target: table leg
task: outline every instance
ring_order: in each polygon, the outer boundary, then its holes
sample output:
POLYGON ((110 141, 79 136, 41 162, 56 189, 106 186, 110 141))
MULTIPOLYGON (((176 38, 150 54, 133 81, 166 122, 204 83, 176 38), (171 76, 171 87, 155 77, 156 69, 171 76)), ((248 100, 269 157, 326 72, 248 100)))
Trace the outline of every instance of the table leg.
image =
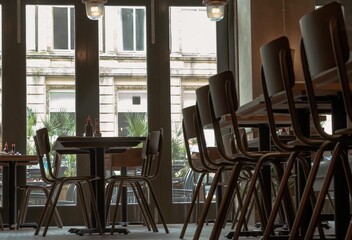
POLYGON ((8 205, 9 209, 8 211, 9 213, 8 217, 9 221, 8 223, 10 229, 14 229, 16 228, 17 218, 17 178, 16 167, 16 163, 11 161, 9 164, 8 171, 9 169, 8 182, 9 201, 8 205))
POLYGON ((95 154, 95 162, 96 170, 95 168, 96 176, 100 178, 99 179, 95 181, 96 185, 96 200, 98 208, 99 217, 101 222, 102 227, 104 230, 106 226, 105 217, 105 179, 104 158, 104 149, 102 148, 97 148, 95 154))
MULTIPOLYGON (((121 208, 122 212, 122 226, 127 226, 127 187, 123 187, 122 190, 121 208)), ((127 174, 127 168, 125 167, 121 167, 121 174, 122 176, 126 176, 127 174)))
MULTIPOLYGON (((350 217, 349 192, 342 164, 342 161, 337 161, 335 168, 334 179, 334 188, 335 210, 335 233, 337 239, 343 239, 347 232, 349 225, 350 217)), ((347 121, 343 101, 341 94, 338 94, 336 99, 332 103, 332 129, 335 130, 347 127, 347 121)))
MULTIPOLYGON (((310 115, 309 110, 305 109, 297 109, 299 124, 301 128, 302 134, 308 138, 310 137, 310 115)), ((299 205, 302 194, 303 194, 306 183, 303 169, 302 168, 299 164, 296 164, 297 179, 296 184, 296 204, 298 208, 298 204, 299 205)), ((304 236, 308 227, 312 213, 312 207, 310 201, 309 201, 305 208, 303 217, 302 218, 300 227, 302 235, 303 236, 304 236)), ((306 158, 307 162, 308 162, 308 166, 311 166, 311 160, 310 158, 306 158)))
MULTIPOLYGON (((260 125, 259 128, 259 151, 270 151, 271 147, 270 135, 270 131, 268 125, 264 124, 266 125, 260 125)), ((272 185, 271 178, 271 167, 269 166, 264 166, 261 171, 261 173, 266 191, 266 195, 268 198, 268 202, 270 203, 272 198, 271 195, 271 183, 272 185)), ((270 213, 271 207, 271 204, 270 206, 266 206, 270 208, 270 209, 268 209, 270 213)))

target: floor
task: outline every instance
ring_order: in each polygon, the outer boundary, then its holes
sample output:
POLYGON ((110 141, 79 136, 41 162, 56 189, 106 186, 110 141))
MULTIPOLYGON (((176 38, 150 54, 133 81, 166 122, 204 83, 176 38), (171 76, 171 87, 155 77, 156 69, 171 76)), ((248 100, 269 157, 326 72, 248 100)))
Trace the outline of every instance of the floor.
MULTIPOLYGON (((0 239, 3 240, 11 239, 12 240, 30 240, 35 239, 58 240, 73 240, 77 239, 81 240, 92 239, 132 239, 155 240, 162 239, 180 239, 179 236, 182 228, 182 224, 168 224, 168 226, 170 233, 166 234, 162 226, 158 226, 160 232, 156 233, 152 232, 148 232, 146 228, 140 225, 134 225, 128 226, 130 233, 128 234, 119 234, 111 235, 108 233, 102 236, 96 235, 97 234, 80 236, 68 232, 69 227, 64 227, 63 229, 59 229, 55 227, 50 228, 48 232, 46 237, 38 236, 34 236, 34 229, 26 228, 19 230, 10 230, 6 229, 3 231, 0 230, 0 239)), ((203 227, 202 235, 200 239, 203 240, 209 239, 209 237, 212 227, 212 223, 203 227)), ((195 230, 196 225, 191 223, 188 228, 185 237, 182 239, 188 240, 193 239, 193 234, 195 230)), ((230 228, 225 228, 222 235, 221 239, 227 239, 226 234, 230 228)), ((259 238, 248 238, 244 238, 248 240, 259 238)))
MULTIPOLYGON (((138 225, 132 225, 128 226, 130 233, 128 234, 119 234, 111 235, 107 233, 101 236, 96 234, 90 235, 79 236, 68 232, 71 227, 64 227, 63 229, 59 229, 55 227, 50 228, 46 237, 38 236, 34 236, 34 229, 28 228, 24 228, 20 230, 10 230, 6 229, 3 231, 0 230, 0 240, 5 240, 9 239, 14 240, 30 240, 34 239, 59 240, 74 240, 79 239, 79 240, 112 239, 137 239, 150 240, 169 239, 173 240, 180 239, 179 237, 183 224, 168 224, 168 226, 170 233, 168 234, 165 233, 162 225, 158 226, 160 232, 155 233, 153 232, 149 232, 144 226, 138 225)), ((200 240, 208 240, 212 229, 212 225, 210 222, 209 225, 204 225, 202 233, 200 240)), ((193 239, 193 234, 195 230, 196 226, 193 222, 188 227, 186 234, 183 239, 188 240, 193 239)), ((228 225, 222 232, 220 239, 227 239, 226 236, 230 229, 230 225, 228 225)), ((255 239, 260 239, 260 237, 241 237, 240 239, 252 240, 255 239)), ((329 222, 329 224, 332 228, 326 231, 332 233, 333 227, 333 222, 329 222)))

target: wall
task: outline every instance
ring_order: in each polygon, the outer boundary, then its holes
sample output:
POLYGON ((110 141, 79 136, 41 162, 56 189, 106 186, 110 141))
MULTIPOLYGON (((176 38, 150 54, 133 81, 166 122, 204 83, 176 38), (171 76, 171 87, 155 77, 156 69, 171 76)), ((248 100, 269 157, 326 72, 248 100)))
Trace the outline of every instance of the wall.
POLYGON ((254 0, 250 1, 246 0, 237 0, 237 21, 234 25, 238 27, 239 76, 240 92, 240 103, 241 105, 260 95, 262 92, 260 73, 261 62, 259 49, 264 44, 274 39, 283 35, 287 35, 290 41, 292 49, 294 50, 294 61, 297 80, 302 79, 302 73, 300 63, 299 47, 300 39, 299 19, 306 13, 313 10, 315 4, 313 0, 254 0))

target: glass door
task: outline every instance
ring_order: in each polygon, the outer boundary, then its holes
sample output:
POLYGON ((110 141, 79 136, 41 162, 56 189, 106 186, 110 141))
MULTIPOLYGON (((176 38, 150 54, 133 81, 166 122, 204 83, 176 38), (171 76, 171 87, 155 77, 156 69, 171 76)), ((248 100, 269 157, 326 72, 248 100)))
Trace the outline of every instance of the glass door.
MULTIPOLYGON (((26 65, 27 69, 26 73, 27 87, 27 154, 36 154, 33 139, 36 130, 43 127, 48 128, 51 144, 54 142, 57 136, 66 136, 75 135, 76 131, 75 108, 75 10, 74 5, 44 5, 28 4, 25 9, 26 35, 26 65)), ((76 208, 71 208, 77 204, 76 188, 72 185, 64 186, 58 205, 62 207, 70 207, 70 211, 80 211, 76 208)), ((57 175, 61 176, 72 176, 76 175, 76 155, 67 155, 61 157, 61 165, 57 175)), ((44 206, 46 199, 44 192, 39 190, 32 193, 29 200, 30 210, 34 210, 35 214, 29 214, 30 218, 40 212, 42 206, 44 206)), ((27 184, 46 184, 42 182, 39 165, 27 165, 27 184)))
MULTIPOLYGON (((208 19, 206 15, 206 8, 197 6, 191 7, 178 7, 170 7, 170 50, 170 80, 171 124, 172 140, 171 138, 172 162, 172 183, 173 192, 172 199, 173 203, 189 203, 192 197, 195 180, 195 176, 188 164, 182 132, 182 109, 196 103, 195 90, 204 85, 208 84, 208 77, 217 72, 216 49, 216 24, 208 19)), ((206 192, 202 192, 201 200, 206 196, 206 192)), ((211 134, 208 139, 208 142, 212 142, 211 134)))
MULTIPOLYGON (((100 111, 99 115, 100 129, 103 136, 146 136, 148 131, 147 111, 148 107, 147 88, 147 29, 146 25, 147 21, 146 7, 138 5, 131 0, 129 5, 106 5, 104 16, 99 22, 99 105, 100 111)), ((127 196, 123 198, 127 205, 127 218, 129 222, 142 222, 141 214, 137 205, 137 200, 132 188, 126 188, 127 196)), ((117 174, 121 174, 121 167, 111 160, 111 156, 106 155, 106 175, 117 174)), ((141 171, 141 166, 127 167, 127 174, 135 174, 141 171)), ((116 203, 116 198, 112 198, 112 205, 116 203)))

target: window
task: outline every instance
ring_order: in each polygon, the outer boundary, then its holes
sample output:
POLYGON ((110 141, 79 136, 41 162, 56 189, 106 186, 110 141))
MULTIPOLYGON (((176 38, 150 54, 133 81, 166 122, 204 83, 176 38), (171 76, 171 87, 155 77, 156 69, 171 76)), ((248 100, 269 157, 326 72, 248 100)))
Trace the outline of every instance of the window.
POLYGON ((173 54, 178 53, 185 55, 194 55, 211 56, 215 56, 216 52, 216 26, 214 22, 212 24, 206 17, 206 9, 203 7, 174 7, 170 9, 171 27, 170 25, 171 33, 171 50, 173 54))
POLYGON ((122 34, 122 42, 123 46, 122 47, 123 51, 145 51, 145 10, 141 8, 121 8, 121 12, 122 34))
POLYGON ((132 135, 137 136, 141 136, 145 135, 147 128, 147 92, 125 91, 121 91, 118 95, 118 106, 119 110, 118 115, 118 136, 130 136, 132 135))
POLYGON ((53 42, 54 49, 71 50, 75 49, 74 48, 74 37, 75 33, 74 22, 74 8, 72 7, 53 7, 53 42))

